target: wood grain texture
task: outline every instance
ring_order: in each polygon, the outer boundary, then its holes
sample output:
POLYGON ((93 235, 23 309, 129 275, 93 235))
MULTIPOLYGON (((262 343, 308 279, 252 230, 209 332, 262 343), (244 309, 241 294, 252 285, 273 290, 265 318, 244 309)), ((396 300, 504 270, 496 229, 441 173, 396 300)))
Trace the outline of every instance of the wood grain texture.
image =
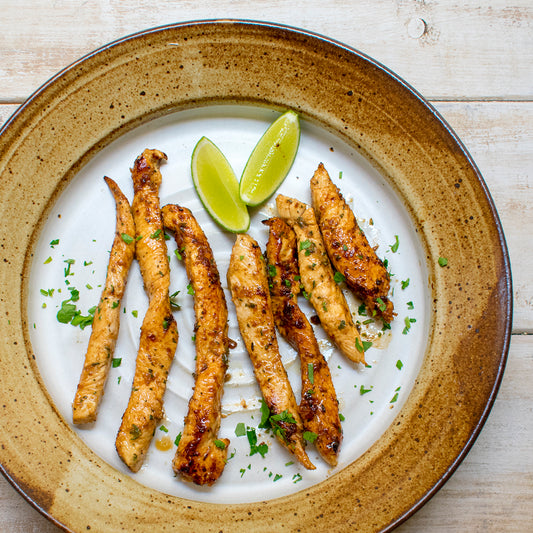
POLYGON ((133 0, 109 0, 94 2, 73 2, 57 0, 51 8, 49 0, 3 0, 0 18, 5 22, 0 39, 0 70, 1 102, 5 103, 22 100, 57 72, 83 55, 113 40, 147 28, 188 20, 234 18, 270 21, 298 27, 328 36, 358 49, 386 65, 428 97, 443 99, 468 98, 531 99, 533 89, 529 69, 523 66, 530 64, 533 47, 533 10, 530 0, 493 0, 487 3, 474 0, 459 2, 401 0, 360 0, 353 2, 338 0, 323 2, 319 0, 256 0, 252 2, 236 2, 232 0, 220 0, 215 3, 205 3, 189 0, 161 3, 133 0))
MULTIPOLYGON (((131 33, 151 27, 187 20, 226 18, 267 20, 299 27, 326 35, 361 50, 397 73, 433 103, 458 134, 481 171, 501 218, 510 252, 514 287, 514 327, 509 359, 500 392, 486 424, 468 456, 444 487, 419 511, 396 530, 402 533, 443 532, 524 532, 533 528, 533 457, 530 444, 533 439, 531 383, 533 379, 533 335, 519 335, 533 332, 533 284, 529 273, 533 253, 528 241, 533 231, 533 193, 531 187, 533 160, 533 80, 531 66, 533 51, 533 7, 530 0, 495 0, 489 3, 476 0, 457 2, 404 0, 360 1, 333 0, 326 3, 316 0, 255 0, 245 3, 226 0, 208 4, 184 0, 173 3, 151 2, 144 0, 100 0, 96 2, 79 2, 35 0, 4 0, 0 14, 4 23, 0 41, 0 105, 0 126, 30 94, 61 69, 100 46, 131 33)), ((0 530, 15 533, 61 531, 32 508, 0 475, 0 530)))

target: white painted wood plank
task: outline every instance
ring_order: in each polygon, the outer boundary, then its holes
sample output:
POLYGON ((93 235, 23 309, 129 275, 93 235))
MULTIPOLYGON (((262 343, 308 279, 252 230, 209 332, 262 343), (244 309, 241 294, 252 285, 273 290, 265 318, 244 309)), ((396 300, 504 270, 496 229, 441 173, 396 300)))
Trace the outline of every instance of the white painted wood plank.
POLYGON ((388 66, 428 98, 440 99, 479 98, 532 99, 533 87, 531 66, 533 57, 533 8, 531 0, 492 0, 486 3, 473 0, 459 2, 402 0, 357 0, 348 2, 344 0, 256 0, 252 2, 238 2, 227 0, 206 3, 193 0, 160 3, 146 0, 105 0, 86 2, 35 0, 3 0, 0 15, 2 30, 0 37, 0 82, 2 102, 20 102, 59 70, 92 50, 113 40, 141 30, 165 24, 198 19, 229 18, 264 20, 304 28, 338 40, 356 48, 388 66))
MULTIPOLYGON (((533 286, 530 272, 533 261, 533 248, 525 244, 533 233, 533 136, 530 131, 533 120, 533 102, 437 102, 436 107, 456 132, 469 151, 484 177, 501 219, 510 253, 513 276, 514 308, 514 316, 513 329, 514 333, 533 332, 533 286)), ((0 125, 18 106, 0 105, 0 125)))

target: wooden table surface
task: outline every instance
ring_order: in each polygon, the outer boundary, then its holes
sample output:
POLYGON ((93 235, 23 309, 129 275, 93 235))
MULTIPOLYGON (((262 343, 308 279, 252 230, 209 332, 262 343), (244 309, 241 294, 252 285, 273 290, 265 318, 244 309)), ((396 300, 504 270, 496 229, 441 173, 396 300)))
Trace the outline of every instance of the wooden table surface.
MULTIPOLYGON (((513 274, 514 314, 513 334, 506 371, 496 403, 481 434, 466 459, 443 488, 422 509, 396 530, 402 533, 437 532, 533 531, 533 282, 530 269, 533 261, 533 7, 531 0, 466 0, 459 2, 440 0, 268 0, 222 0, 204 4, 198 1, 122 0, 65 1, 60 0, 0 0, 0 121, 1 125, 31 93, 59 70, 94 49, 120 37, 147 28, 180 21, 223 18, 251 19, 281 23, 314 31, 353 46, 389 67, 431 101, 461 138, 480 169, 499 212, 509 247, 513 274)), ((54 532, 60 530, 39 514, 0 475, 0 531, 21 532, 54 532)))

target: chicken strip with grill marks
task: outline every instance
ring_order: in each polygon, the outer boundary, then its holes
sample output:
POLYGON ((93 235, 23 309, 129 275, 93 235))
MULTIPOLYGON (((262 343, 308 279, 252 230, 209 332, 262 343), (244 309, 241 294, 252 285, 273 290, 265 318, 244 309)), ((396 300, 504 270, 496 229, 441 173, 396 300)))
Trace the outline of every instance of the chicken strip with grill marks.
POLYGON ((379 316, 389 323, 394 319, 393 304, 388 297, 390 286, 390 276, 383 263, 369 243, 364 233, 358 225, 354 213, 344 199, 338 188, 334 185, 321 162, 310 182, 314 208, 317 215, 319 225, 326 248, 328 254, 334 267, 344 276, 347 284, 363 301, 370 316, 379 316))
POLYGON ((94 422, 97 417, 98 407, 102 398, 112 359, 119 330, 120 314, 120 303, 124 294, 129 270, 135 254, 135 228, 130 205, 127 199, 113 180, 105 176, 104 178, 114 198, 116 206, 116 217, 115 236, 110 254, 105 283, 93 321, 91 335, 89 341, 84 364, 72 406, 74 424, 84 424, 94 422))
POLYGON ((147 149, 137 158, 131 171, 134 187, 134 196, 132 208, 136 231, 136 257, 139 263, 145 289, 149 299, 149 305, 142 324, 135 371, 131 393, 116 440, 116 449, 123 462, 134 472, 138 471, 142 464, 156 428, 163 415, 163 396, 165 391, 167 378, 177 345, 178 335, 176 323, 171 311, 169 296, 169 265, 164 235, 158 195, 162 177, 159 168, 161 160, 166 160, 166 155, 160 151, 147 149))
POLYGON ((337 464, 338 451, 342 440, 342 431, 338 408, 338 401, 328 365, 320 350, 311 325, 297 304, 297 296, 300 291, 299 273, 297 258, 296 238, 291 228, 280 218, 276 217, 262 222, 269 226, 269 239, 267 245, 268 272, 273 314, 276 325, 281 334, 298 353, 301 364, 302 398, 299 409, 305 429, 317 435, 315 444, 323 459, 333 467, 337 464))
POLYGON ((175 473, 199 485, 212 485, 222 474, 226 462, 229 439, 217 439, 221 418, 221 402, 228 358, 229 343, 227 335, 228 325, 228 311, 216 263, 206 237, 190 210, 176 205, 166 205, 162 210, 164 226, 173 231, 178 248, 184 260, 187 273, 194 291, 196 364, 194 392, 190 400, 181 439, 173 463, 175 473))
POLYGON ((294 199, 278 194, 276 201, 279 214, 295 232, 298 244, 298 255, 299 269, 302 283, 307 296, 314 308, 326 333, 331 337, 343 354, 353 361, 359 363, 364 363, 364 350, 359 333, 354 323, 346 300, 340 288, 334 279, 334 273, 325 249, 313 209, 306 204, 294 199))
POLYGON ((315 469, 305 451, 303 437, 303 426, 294 394, 280 356, 272 312, 265 262, 258 245, 250 236, 239 234, 233 248, 227 275, 228 283, 235 306, 240 331, 254 368, 255 375, 271 415, 270 419, 274 432, 281 444, 294 454, 300 463, 308 469, 315 469))

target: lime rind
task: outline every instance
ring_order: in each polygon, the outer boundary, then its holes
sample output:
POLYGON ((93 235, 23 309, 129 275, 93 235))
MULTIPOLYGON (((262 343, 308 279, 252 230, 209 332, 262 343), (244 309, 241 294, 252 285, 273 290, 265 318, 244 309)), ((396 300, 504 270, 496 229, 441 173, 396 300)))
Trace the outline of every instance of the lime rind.
POLYGON ((237 234, 248 230, 250 223, 250 218, 247 207, 240 198, 239 191, 239 183, 231 166, 219 148, 210 140, 204 136, 198 142, 194 148, 191 160, 191 172, 194 186, 204 207, 215 221, 224 229, 237 234))
POLYGON ((247 162, 241 177, 239 188, 240 199, 246 204, 253 207, 262 203, 266 200, 276 191, 288 174, 293 164, 300 143, 300 127, 298 115, 294 111, 289 110, 275 120, 264 133, 256 145, 247 162))

